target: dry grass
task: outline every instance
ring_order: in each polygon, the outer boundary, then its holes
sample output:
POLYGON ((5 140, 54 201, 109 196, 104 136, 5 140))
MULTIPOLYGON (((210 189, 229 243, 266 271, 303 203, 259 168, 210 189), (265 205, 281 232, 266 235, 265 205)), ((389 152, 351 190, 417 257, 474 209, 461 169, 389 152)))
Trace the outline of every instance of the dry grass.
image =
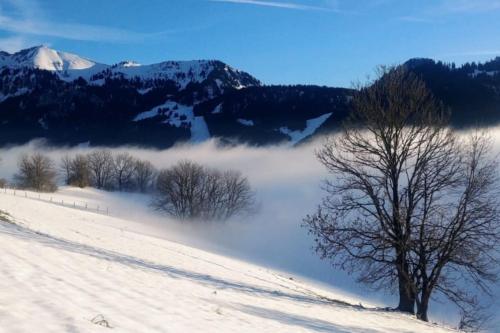
POLYGON ((7 222, 11 222, 10 217, 11 216, 7 213, 1 210, 0 211, 0 221, 7 222))

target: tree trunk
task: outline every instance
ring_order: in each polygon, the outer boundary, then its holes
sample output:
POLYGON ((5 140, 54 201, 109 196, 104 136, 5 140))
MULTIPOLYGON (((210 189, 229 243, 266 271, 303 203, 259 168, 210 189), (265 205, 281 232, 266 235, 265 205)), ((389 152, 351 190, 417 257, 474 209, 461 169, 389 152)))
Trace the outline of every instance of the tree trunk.
POLYGON ((424 321, 428 321, 428 308, 430 297, 430 292, 423 291, 422 294, 421 301, 418 306, 417 311, 417 318, 424 321))
POLYGON ((408 289, 406 282, 402 282, 400 279, 399 286, 399 304, 397 308, 397 310, 403 312, 411 314, 415 314, 415 296, 408 289))
POLYGON ((401 253, 397 258, 398 281, 399 287, 399 304, 396 310, 403 312, 411 314, 415 314, 415 310, 416 296, 411 287, 410 282, 408 279, 408 267, 403 255, 401 253))

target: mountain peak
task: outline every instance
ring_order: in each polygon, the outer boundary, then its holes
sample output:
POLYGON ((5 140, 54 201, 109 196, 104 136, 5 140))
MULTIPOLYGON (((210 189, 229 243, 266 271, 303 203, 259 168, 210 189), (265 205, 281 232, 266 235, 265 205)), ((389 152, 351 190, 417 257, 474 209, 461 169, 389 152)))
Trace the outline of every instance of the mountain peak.
POLYGON ((2 58, 0 58, 0 66, 17 67, 26 67, 52 71, 80 70, 90 68, 95 66, 96 62, 90 60, 71 53, 63 52, 52 49, 45 45, 40 45, 19 51, 13 54, 9 54, 5 52, 2 53, 2 58))

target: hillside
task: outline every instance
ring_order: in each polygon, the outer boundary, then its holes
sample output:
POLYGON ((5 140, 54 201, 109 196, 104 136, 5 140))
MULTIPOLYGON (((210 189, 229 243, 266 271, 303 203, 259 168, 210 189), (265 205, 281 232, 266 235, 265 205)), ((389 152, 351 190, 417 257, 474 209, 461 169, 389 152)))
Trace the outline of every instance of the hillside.
POLYGON ((9 192, 0 194, 0 210, 7 211, 10 222, 0 222, 1 272, 5 278, 0 281, 4 303, 9 305, 0 318, 0 326, 8 331, 24 332, 79 331, 104 331, 107 324, 120 332, 154 331, 171 332, 205 331, 210 332, 451 332, 451 330, 420 322, 407 316, 376 309, 368 302, 347 296, 337 291, 324 289, 286 274, 136 232, 139 221, 132 221, 56 204, 58 200, 81 202, 96 199, 90 191, 72 191, 54 195, 53 203, 37 200, 36 193, 28 193, 26 198, 19 191, 15 197, 9 192))

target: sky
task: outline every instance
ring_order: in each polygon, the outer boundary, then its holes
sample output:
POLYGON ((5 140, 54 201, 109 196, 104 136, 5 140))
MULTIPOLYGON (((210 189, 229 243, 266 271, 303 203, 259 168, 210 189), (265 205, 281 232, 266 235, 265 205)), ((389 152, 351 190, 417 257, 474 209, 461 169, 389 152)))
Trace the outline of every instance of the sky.
POLYGON ((500 0, 210 0, 0 0, 0 50, 12 52, 31 46, 44 44, 55 49, 75 53, 99 62, 111 64, 124 60, 134 60, 144 64, 170 60, 219 59, 234 67, 249 72, 266 84, 311 84, 349 87, 373 74, 377 65, 395 65, 413 57, 426 57, 459 64, 469 61, 485 61, 500 55, 500 0))

